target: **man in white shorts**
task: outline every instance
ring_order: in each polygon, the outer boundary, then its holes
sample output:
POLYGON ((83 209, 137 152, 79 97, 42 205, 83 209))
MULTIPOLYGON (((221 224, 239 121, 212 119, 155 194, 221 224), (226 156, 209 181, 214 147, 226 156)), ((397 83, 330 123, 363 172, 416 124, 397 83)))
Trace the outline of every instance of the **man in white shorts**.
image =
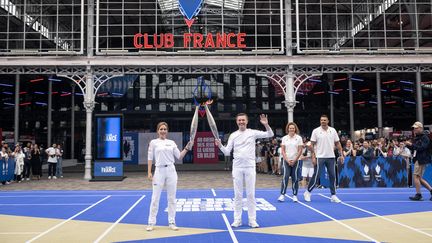
POLYGON ((314 172, 314 167, 312 162, 311 153, 310 149, 311 143, 312 142, 308 141, 303 149, 303 151, 302 155, 300 159, 302 160, 302 179, 303 177, 302 184, 305 187, 312 177, 314 172))

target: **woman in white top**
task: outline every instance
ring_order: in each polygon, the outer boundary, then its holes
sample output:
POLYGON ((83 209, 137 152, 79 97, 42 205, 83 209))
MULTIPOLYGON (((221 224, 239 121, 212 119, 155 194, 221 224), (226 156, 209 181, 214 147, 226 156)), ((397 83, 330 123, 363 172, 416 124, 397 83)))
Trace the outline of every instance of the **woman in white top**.
POLYGON ((16 177, 16 180, 17 182, 21 182, 21 175, 23 171, 24 163, 24 159, 25 155, 19 145, 17 145, 12 155, 14 157, 15 161, 15 169, 14 173, 16 177))
POLYGON ((175 223, 176 203, 177 175, 174 164, 176 159, 181 160, 186 154, 192 146, 194 142, 189 142, 187 146, 180 152, 176 144, 173 140, 167 139, 168 129, 168 124, 164 122, 160 122, 157 126, 157 130, 158 138, 150 141, 148 151, 148 179, 152 181, 153 189, 148 221, 147 231, 152 231, 156 222, 156 217, 158 212, 160 196, 165 184, 167 189, 168 213, 168 219, 169 227, 173 230, 179 230, 175 223), (153 177, 152 170, 152 162, 155 161, 155 171, 153 177))
POLYGON ((8 173, 8 160, 9 156, 5 147, 2 147, 1 149, 0 156, 2 163, 2 175, 7 175, 8 173))
POLYGON ((299 185, 298 178, 298 173, 299 165, 298 161, 302 153, 303 143, 302 138, 298 135, 299 131, 298 127, 295 122, 291 122, 287 124, 286 129, 287 135, 282 138, 281 149, 282 147, 282 155, 284 160, 283 165, 283 176, 281 186, 281 194, 278 199, 278 201, 283 202, 285 198, 289 178, 291 175, 292 181, 292 186, 293 196, 292 198, 293 202, 298 202, 297 194, 299 185))

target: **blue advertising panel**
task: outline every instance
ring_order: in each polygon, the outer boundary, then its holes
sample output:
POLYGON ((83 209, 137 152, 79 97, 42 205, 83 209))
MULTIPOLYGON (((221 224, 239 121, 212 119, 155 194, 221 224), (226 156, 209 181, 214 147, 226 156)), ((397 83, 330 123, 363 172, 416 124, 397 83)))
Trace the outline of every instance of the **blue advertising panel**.
POLYGON ((432 166, 431 164, 427 164, 425 172, 423 177, 431 186, 432 184, 432 166))
POLYGON ((13 158, 10 158, 6 159, 0 159, 1 168, 0 181, 2 183, 7 182, 5 181, 10 181, 14 179, 14 176, 15 162, 13 158))
POLYGON ((401 157, 378 157, 368 160, 367 160, 361 156, 355 157, 347 157, 343 165, 339 165, 339 186, 345 188, 368 187, 408 187, 408 174, 405 160, 401 157))
POLYGON ((125 132, 123 136, 123 160, 125 164, 138 164, 139 160, 138 159, 139 152, 138 139, 138 133, 134 132, 125 132))
POLYGON ((101 162, 95 161, 94 164, 94 176, 97 177, 122 177, 123 175, 123 162, 101 162))
POLYGON ((100 116, 96 115, 96 154, 96 159, 99 160, 122 160, 122 146, 123 148, 122 139, 122 117, 119 115, 112 115, 108 116, 106 115, 100 116))

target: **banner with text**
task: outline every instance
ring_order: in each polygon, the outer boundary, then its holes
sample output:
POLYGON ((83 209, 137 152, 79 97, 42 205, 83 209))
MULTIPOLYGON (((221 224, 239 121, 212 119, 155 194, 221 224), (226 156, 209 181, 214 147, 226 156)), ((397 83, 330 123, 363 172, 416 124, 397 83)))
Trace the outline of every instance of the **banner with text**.
POLYGON ((125 132, 123 136, 123 160, 125 164, 138 164, 138 157, 139 151, 138 153, 139 148, 138 143, 138 133, 136 132, 125 132))
POLYGON ((193 158, 194 163, 199 163, 203 164, 208 163, 217 163, 218 161, 218 149, 216 145, 215 144, 215 140, 213 136, 212 132, 197 132, 194 143, 194 149, 193 147, 194 155, 194 160, 193 158))

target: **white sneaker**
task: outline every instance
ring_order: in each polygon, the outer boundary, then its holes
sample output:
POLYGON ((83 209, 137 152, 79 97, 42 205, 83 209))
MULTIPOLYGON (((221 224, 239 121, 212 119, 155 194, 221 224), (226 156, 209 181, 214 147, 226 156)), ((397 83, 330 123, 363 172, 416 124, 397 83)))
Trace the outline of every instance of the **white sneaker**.
POLYGON ((293 195, 292 200, 294 202, 298 202, 298 199, 296 195, 293 195))
POLYGON ((48 176, 49 181, 51 178, 51 176, 48 176))
POLYGON ((304 193, 304 199, 306 202, 310 202, 311 200, 311 193, 310 192, 306 190, 304 193))
POLYGON ((341 203, 341 201, 336 195, 332 195, 330 201, 336 203, 341 203))
POLYGON ((284 195, 280 195, 277 200, 280 202, 284 202, 285 198, 285 196, 284 195))
POLYGON ((180 229, 174 224, 176 223, 170 223, 169 226, 170 229, 176 231, 180 229))
POLYGON ((242 224, 242 222, 238 220, 235 220, 231 225, 231 226, 236 228, 241 226, 242 224))
POLYGON ((27 181, 31 180, 29 179, 31 178, 26 178, 27 181))
POLYGON ((51 177, 54 179, 57 179, 57 177, 55 176, 51 177))
POLYGON ((253 228, 259 228, 259 226, 256 221, 250 221, 249 224, 250 227, 253 228))
POLYGON ((154 225, 153 224, 149 224, 146 228, 146 231, 153 231, 154 227, 154 225))

